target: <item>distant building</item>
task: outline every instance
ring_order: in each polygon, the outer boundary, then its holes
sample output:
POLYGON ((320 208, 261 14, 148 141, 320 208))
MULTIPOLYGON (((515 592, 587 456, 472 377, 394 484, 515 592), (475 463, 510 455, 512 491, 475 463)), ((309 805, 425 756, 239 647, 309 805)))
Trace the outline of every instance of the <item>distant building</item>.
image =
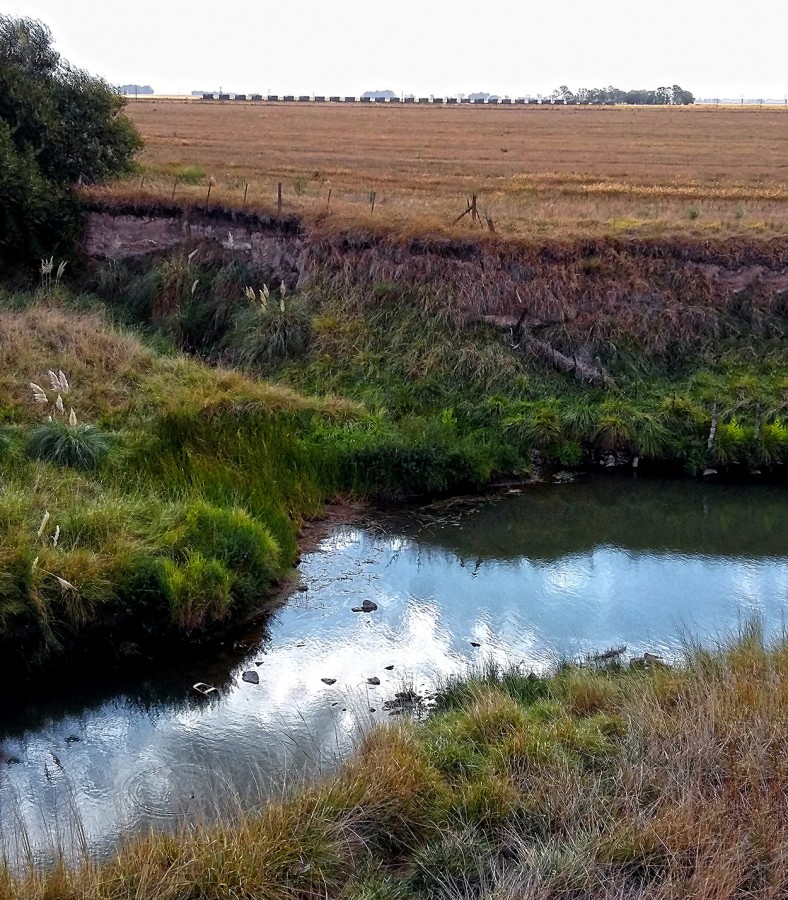
POLYGON ((131 95, 135 96, 140 95, 150 95, 154 94, 153 88, 149 85, 126 84, 128 85, 120 85, 120 92, 124 95, 131 95))

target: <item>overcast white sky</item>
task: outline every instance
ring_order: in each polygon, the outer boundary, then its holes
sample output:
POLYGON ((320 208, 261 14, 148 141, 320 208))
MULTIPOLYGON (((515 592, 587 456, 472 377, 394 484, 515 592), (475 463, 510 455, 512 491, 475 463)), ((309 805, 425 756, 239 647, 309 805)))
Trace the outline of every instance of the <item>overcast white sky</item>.
POLYGON ((477 91, 514 95, 548 93, 562 83, 572 88, 614 85, 623 89, 678 84, 700 97, 784 98, 788 89, 788 2, 756 0, 735 6, 707 0, 656 0, 640 4, 627 0, 568 0, 536 4, 497 0, 471 4, 402 0, 389 4, 357 0, 281 2, 193 3, 152 0, 113 3, 101 0, 11 0, 9 13, 41 19, 53 31, 56 47, 67 60, 114 83, 151 84, 157 93, 188 93, 192 90, 320 94, 357 94, 370 89, 391 89, 396 92, 439 95, 477 91))

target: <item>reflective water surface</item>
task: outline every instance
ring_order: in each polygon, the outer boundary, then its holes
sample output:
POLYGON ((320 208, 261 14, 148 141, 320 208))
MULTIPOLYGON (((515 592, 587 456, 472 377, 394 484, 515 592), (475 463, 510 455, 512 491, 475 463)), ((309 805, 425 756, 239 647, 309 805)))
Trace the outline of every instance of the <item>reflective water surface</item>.
POLYGON ((93 683, 68 689, 68 662, 55 663, 48 689, 20 704, 6 687, 0 718, 0 849, 14 865, 31 855, 46 859, 58 845, 69 854, 108 852, 123 835, 255 805, 307 774, 329 770, 373 721, 389 718, 384 703, 405 686, 428 692, 439 676, 463 671, 473 660, 493 658, 543 670, 557 660, 624 644, 630 653, 679 654, 687 638, 711 643, 728 637, 754 616, 775 636, 783 630, 788 602, 788 489, 781 486, 734 486, 597 477, 570 484, 527 487, 471 509, 460 500, 331 532, 316 552, 304 556, 300 573, 308 590, 295 593, 264 629, 196 660, 156 668, 132 684, 97 669, 93 683), (199 680, 218 686, 218 694, 202 699, 190 687, 199 680), (351 612, 366 599, 379 605, 373 613, 351 612), (250 670, 258 674, 259 685, 242 680, 250 670))

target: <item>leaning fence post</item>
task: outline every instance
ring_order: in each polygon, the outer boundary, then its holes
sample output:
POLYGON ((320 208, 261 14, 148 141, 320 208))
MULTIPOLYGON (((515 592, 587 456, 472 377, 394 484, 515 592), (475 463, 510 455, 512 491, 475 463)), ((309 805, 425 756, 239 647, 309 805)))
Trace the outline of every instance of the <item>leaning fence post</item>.
POLYGON ((249 185, 247 181, 245 184, 244 201, 243 201, 245 205, 247 201, 248 189, 249 185))
POLYGON ((174 200, 177 186, 178 182, 177 177, 174 181, 171 199, 174 200))

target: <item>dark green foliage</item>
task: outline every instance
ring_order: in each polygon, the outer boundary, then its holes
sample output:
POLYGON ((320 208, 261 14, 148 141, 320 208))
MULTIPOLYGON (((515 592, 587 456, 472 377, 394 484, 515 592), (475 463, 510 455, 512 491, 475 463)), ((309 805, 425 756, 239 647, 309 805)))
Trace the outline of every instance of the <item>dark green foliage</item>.
POLYGON ((78 182, 90 183, 101 182, 129 171, 142 142, 136 128, 122 112, 124 101, 107 83, 63 62, 52 46, 52 37, 46 26, 34 20, 0 15, 0 193, 4 199, 0 216, 0 265, 7 268, 71 250, 78 223, 77 207, 71 188, 78 182))
POLYGON ((35 428, 30 434, 27 443, 26 450, 29 457, 34 460, 43 461, 80 470, 96 470, 106 457, 111 447, 111 438, 109 434, 90 424, 80 424, 72 425, 62 419, 54 417, 35 428))
POLYGON ((0 195, 3 199, 0 209, 0 270, 18 261, 40 260, 44 257, 65 252, 75 237, 79 219, 76 200, 68 188, 45 176, 38 167, 35 153, 31 148, 21 151, 14 145, 12 127, 0 118, 0 195))

